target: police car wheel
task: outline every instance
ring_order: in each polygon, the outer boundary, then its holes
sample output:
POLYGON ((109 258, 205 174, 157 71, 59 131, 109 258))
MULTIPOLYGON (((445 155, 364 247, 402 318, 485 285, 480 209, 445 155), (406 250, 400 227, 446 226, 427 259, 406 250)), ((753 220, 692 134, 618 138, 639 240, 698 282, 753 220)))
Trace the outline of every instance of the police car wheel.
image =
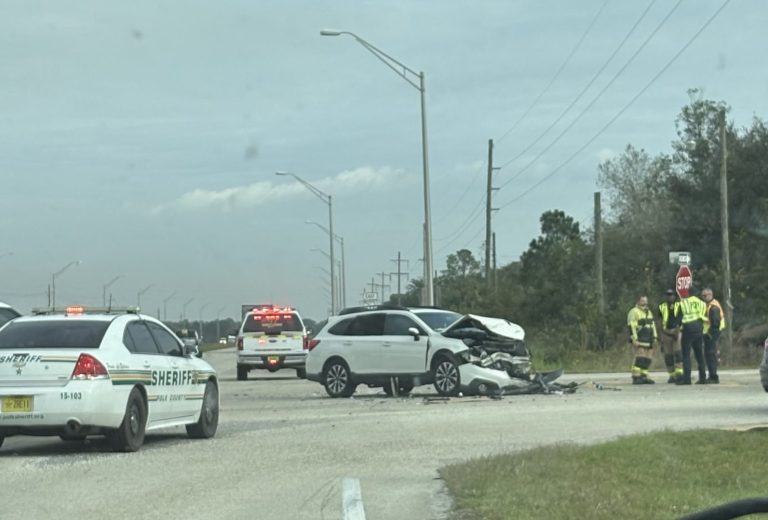
POLYGON ((4 436, 0 436, 0 447, 1 447, 4 441, 4 436))
POLYGON ((190 438, 196 438, 200 439, 213 437, 217 430, 219 415, 219 408, 218 389, 213 381, 209 380, 206 385, 200 416, 197 423, 186 425, 186 430, 190 438))
POLYGON ((297 374, 297 377, 301 379, 306 379, 306 370, 304 369, 298 369, 296 370, 297 374))
POLYGON ((136 451, 142 446, 144 439, 147 416, 145 403, 140 392, 137 388, 133 388, 128 398, 127 402, 125 415, 121 424, 117 429, 109 434, 109 439, 113 449, 116 451, 131 452, 136 451))
POLYGON ((247 380, 248 375, 248 371, 247 367, 239 365, 237 365, 237 379, 238 381, 242 381, 247 380))

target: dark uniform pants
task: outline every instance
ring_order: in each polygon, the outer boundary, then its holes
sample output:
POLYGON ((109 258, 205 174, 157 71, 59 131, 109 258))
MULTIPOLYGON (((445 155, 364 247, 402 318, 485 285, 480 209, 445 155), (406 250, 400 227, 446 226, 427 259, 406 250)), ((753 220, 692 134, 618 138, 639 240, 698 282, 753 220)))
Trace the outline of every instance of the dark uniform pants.
POLYGON ((707 368, 710 379, 718 379, 717 368, 718 362, 717 345, 720 335, 720 330, 712 331, 708 334, 704 335, 704 349, 707 368))
POLYGON ((690 382, 692 369, 691 362, 691 352, 692 350, 696 358, 699 377, 702 381, 706 379, 705 364, 703 349, 703 325, 700 321, 683 325, 682 338, 683 374, 684 381, 690 382))

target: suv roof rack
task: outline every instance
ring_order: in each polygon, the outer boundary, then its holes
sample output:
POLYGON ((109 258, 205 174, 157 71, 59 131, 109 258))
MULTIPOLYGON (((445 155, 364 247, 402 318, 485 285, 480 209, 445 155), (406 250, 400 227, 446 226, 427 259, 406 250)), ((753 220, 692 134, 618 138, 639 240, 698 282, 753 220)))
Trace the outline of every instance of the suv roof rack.
POLYGON ((355 313, 372 311, 381 310, 398 310, 409 311, 408 308, 398 304, 384 303, 386 304, 381 304, 366 306, 358 306, 345 308, 339 311, 336 315, 343 315, 355 313))
POLYGON ((63 314, 67 315, 98 314, 139 314, 140 308, 135 306, 119 307, 115 307, 111 306, 107 307, 70 306, 69 306, 65 307, 54 307, 36 308, 32 309, 32 315, 39 315, 63 314))

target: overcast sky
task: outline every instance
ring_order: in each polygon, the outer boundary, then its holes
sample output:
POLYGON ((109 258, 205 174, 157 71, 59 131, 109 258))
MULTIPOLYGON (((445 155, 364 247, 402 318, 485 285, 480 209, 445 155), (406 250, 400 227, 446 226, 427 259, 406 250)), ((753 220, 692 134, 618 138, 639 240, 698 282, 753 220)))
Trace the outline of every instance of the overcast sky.
POLYGON ((118 304, 134 304, 141 289, 143 309, 155 315, 167 297, 168 318, 178 318, 186 301, 188 317, 237 316, 241 302, 271 302, 297 306, 306 317, 321 318, 329 308, 328 260, 314 248, 328 250, 327 234, 306 220, 328 225, 327 206, 291 178, 274 176, 277 170, 293 172, 333 197, 335 231, 345 239, 347 304, 355 303, 375 273, 395 271, 398 250, 407 259, 411 277, 421 277, 423 202, 419 93, 350 37, 321 37, 323 27, 353 32, 425 76, 435 267, 443 270, 447 255, 464 247, 483 257, 486 141, 495 139, 496 186, 494 226, 500 265, 515 261, 539 231, 539 215, 549 209, 562 209, 588 228, 599 163, 631 144, 655 153, 668 151, 675 136, 674 120, 693 87, 732 106, 730 117, 740 127, 768 114, 768 5, 762 0, 732 0, 697 38, 690 42, 725 0, 434 1, 137 1, 132 2, 0 0, 0 299, 25 310, 46 303, 51 275, 73 260, 83 260, 56 278, 57 303, 101 304, 103 285, 119 275, 111 290, 118 304), (654 81, 676 54, 688 43, 689 47, 654 81))

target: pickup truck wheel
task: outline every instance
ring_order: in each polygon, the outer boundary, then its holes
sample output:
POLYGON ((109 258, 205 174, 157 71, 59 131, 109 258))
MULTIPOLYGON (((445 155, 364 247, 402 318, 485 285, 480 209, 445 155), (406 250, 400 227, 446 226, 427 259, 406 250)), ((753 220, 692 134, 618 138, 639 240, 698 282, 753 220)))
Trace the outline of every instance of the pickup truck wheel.
POLYGON ((326 367, 323 373, 323 383, 327 393, 331 398, 344 397, 350 397, 354 392, 357 387, 350 382, 350 374, 348 366, 342 360, 332 360, 326 367))
POLYGON ((242 381, 247 380, 248 375, 248 371, 247 367, 246 367, 239 365, 237 367, 237 379, 238 381, 242 381))
POLYGON ((460 386, 460 376, 457 364, 452 360, 444 356, 438 359, 434 367, 434 386, 438 393, 443 396, 454 396, 458 394, 460 386))

